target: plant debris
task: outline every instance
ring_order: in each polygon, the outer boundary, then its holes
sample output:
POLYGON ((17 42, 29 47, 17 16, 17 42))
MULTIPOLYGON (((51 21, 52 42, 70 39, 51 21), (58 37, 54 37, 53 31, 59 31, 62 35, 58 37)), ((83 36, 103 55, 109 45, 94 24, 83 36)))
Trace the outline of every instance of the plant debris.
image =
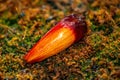
POLYGON ((23 79, 24 80, 119 80, 120 78, 120 22, 120 0, 33 0, 3 0, 5 1, 0 0, 0 80, 19 80, 23 79), (67 15, 71 14, 74 13, 83 14, 86 16, 86 20, 88 27, 88 32, 85 38, 77 43, 74 44, 67 49, 61 52, 61 53, 49 58, 41 62, 33 64, 27 64, 23 59, 23 57, 40 38, 50 29, 61 19, 67 15))

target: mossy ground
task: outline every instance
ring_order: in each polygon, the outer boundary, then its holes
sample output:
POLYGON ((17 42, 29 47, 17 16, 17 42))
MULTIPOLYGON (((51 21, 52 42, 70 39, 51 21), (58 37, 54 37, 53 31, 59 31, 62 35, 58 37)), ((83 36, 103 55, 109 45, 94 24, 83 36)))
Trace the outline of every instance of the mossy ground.
POLYGON ((120 78, 120 1, 118 0, 62 0, 26 0, 3 0, 5 1, 0 0, 0 80, 4 79, 5 80, 119 80, 120 78), (27 64, 23 59, 23 57, 38 40, 63 17, 73 13, 83 14, 86 16, 86 20, 88 27, 88 32, 84 39, 74 44, 67 49, 54 56, 51 57, 41 62, 33 64, 27 64))

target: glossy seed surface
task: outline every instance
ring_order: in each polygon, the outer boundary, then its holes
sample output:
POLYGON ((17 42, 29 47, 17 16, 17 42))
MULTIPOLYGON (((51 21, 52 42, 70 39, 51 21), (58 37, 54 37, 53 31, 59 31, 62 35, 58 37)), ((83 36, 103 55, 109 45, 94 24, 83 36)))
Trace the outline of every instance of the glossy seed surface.
POLYGON ((67 48, 75 42, 76 42, 81 39, 83 38, 87 31, 87 27, 86 25, 85 18, 81 15, 73 14, 68 16, 67 16, 64 18, 56 25, 45 34, 33 47, 25 56, 24 58, 28 63, 32 63, 41 61, 45 59, 58 53, 67 48))

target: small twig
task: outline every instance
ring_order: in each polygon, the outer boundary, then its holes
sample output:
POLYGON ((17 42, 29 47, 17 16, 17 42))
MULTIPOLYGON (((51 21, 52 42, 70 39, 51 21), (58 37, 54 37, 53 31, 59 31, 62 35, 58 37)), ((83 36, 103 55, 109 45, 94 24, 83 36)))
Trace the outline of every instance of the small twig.
POLYGON ((14 33, 14 29, 13 31, 9 26, 2 24, 0 24, 0 28, 1 27, 5 29, 8 29, 9 32, 13 34, 14 33))

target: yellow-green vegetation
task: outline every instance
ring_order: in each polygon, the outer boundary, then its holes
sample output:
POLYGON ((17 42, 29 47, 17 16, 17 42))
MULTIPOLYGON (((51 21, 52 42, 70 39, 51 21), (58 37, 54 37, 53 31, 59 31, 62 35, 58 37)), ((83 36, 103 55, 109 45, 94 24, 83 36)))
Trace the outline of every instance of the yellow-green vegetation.
POLYGON ((0 80, 119 80, 120 78, 120 0, 4 0, 0 0, 0 80), (73 13, 82 14, 86 16, 86 20, 88 27, 88 32, 84 39, 76 43, 60 53, 45 60, 41 62, 32 64, 28 64, 24 61, 23 57, 38 40, 63 17, 73 13))

